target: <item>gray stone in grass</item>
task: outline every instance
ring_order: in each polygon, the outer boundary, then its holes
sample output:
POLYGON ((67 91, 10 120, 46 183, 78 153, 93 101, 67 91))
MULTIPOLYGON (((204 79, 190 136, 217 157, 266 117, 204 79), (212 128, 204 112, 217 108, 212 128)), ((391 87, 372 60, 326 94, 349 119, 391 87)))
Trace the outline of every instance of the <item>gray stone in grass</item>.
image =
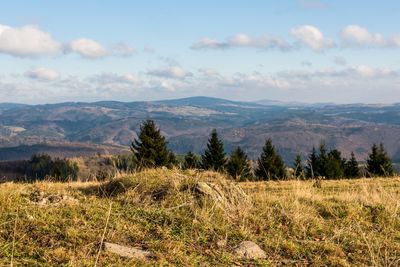
POLYGON ((265 259, 267 256, 265 252, 255 243, 251 241, 242 241, 234 250, 234 254, 239 257, 241 258, 248 259, 265 259))
POLYGON ((135 259, 139 259, 144 260, 152 256, 152 253, 138 248, 129 247, 116 244, 107 242, 104 242, 104 247, 106 251, 113 253, 125 258, 135 259))

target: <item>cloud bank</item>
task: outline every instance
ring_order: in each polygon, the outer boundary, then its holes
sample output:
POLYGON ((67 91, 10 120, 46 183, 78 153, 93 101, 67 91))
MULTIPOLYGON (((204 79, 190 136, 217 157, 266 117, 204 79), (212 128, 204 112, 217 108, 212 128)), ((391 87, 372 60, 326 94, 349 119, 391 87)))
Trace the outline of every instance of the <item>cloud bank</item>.
POLYGON ((376 33, 372 32, 366 28, 359 25, 349 25, 343 28, 339 33, 339 40, 336 42, 326 37, 322 31, 317 27, 313 25, 302 25, 292 28, 289 32, 290 36, 294 38, 294 42, 281 37, 269 34, 265 34, 260 37, 252 37, 243 33, 239 33, 227 38, 223 41, 208 37, 204 37, 193 43, 191 48, 195 50, 221 50, 242 47, 261 49, 271 49, 276 48, 282 51, 295 50, 299 45, 307 47, 316 52, 321 52, 329 49, 338 48, 400 48, 400 34, 395 33, 386 38, 382 33, 376 33))
POLYGON ((110 55, 127 57, 133 55, 136 50, 130 45, 123 43, 118 43, 112 46, 108 49, 96 41, 86 38, 81 38, 64 43, 53 38, 51 34, 42 30, 36 25, 27 25, 20 27, 13 27, 0 24, 0 54, 5 54, 16 57, 25 58, 36 58, 44 56, 52 56, 73 53, 77 54, 84 58, 91 59, 96 59, 105 57, 110 55))

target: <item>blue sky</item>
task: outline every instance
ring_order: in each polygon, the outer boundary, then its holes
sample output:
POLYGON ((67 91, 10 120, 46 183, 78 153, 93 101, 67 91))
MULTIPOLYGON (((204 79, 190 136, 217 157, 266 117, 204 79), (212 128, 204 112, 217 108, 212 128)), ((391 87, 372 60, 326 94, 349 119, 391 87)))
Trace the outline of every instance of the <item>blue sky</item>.
POLYGON ((400 102, 400 33, 398 13, 400 6, 400 1, 343 1, 303 0, 281 1, 151 1, 9 1, 1 4, 0 13, 0 102, 47 103, 70 101, 120 100, 127 101, 164 99, 201 95, 219 97, 236 100, 250 100, 270 99, 286 101, 354 103, 387 103, 400 102))

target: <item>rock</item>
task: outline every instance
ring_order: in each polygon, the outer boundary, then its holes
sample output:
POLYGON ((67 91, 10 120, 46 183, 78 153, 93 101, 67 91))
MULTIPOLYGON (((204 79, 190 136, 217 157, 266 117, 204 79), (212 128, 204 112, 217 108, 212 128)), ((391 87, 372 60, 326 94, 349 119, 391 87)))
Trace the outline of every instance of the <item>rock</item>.
POLYGON ((267 256, 265 252, 255 243, 251 241, 242 241, 234 250, 234 254, 239 257, 247 259, 265 259, 267 256))
POLYGON ((223 201, 223 195, 221 191, 218 187, 213 184, 210 183, 210 184, 203 182, 198 182, 195 188, 196 191, 202 195, 204 195, 208 196, 214 200, 215 201, 223 201))
POLYGON ((33 202, 41 206, 48 205, 58 205, 64 203, 76 203, 79 201, 78 200, 72 197, 66 195, 58 194, 47 194, 40 190, 41 189, 35 188, 28 196, 31 202, 33 202))
POLYGON ((195 194, 200 200, 206 197, 210 198, 213 201, 222 209, 230 214, 233 214, 233 212, 238 210, 242 207, 252 205, 247 196, 241 188, 233 183, 217 181, 218 182, 199 182, 195 185, 194 190, 195 194))
POLYGON ((138 248, 129 247, 116 244, 112 243, 104 242, 104 247, 106 251, 113 253, 125 258, 132 258, 137 259, 144 260, 152 256, 152 253, 138 248))

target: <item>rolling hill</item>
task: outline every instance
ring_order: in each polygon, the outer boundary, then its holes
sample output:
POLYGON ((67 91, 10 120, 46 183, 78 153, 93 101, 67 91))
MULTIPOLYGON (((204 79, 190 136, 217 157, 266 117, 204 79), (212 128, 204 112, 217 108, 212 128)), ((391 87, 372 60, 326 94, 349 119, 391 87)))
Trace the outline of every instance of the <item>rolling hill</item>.
MULTIPOLYGON (((15 150, 22 149, 18 146, 42 145, 67 147, 69 145, 76 147, 100 146, 116 148, 121 151, 125 151, 135 137, 141 122, 145 119, 150 118, 155 120, 168 140, 170 148, 179 153, 185 153, 191 150, 199 153, 203 151, 209 134, 212 128, 216 128, 222 135, 228 152, 237 145, 242 146, 252 158, 257 157, 266 138, 270 137, 289 164, 297 152, 305 156, 313 147, 323 141, 330 147, 337 147, 347 157, 353 150, 359 160, 364 160, 373 143, 383 142, 396 162, 400 159, 400 104, 386 105, 373 105, 357 104, 349 105, 286 103, 263 100, 257 103, 232 101, 206 97, 192 97, 190 98, 145 102, 126 102, 106 101, 91 103, 73 102, 39 105, 0 104, 0 160, 26 158, 28 153, 18 155, 15 150)), ((108 153, 115 153, 114 149, 108 153)), ((43 147, 43 152, 48 151, 43 147)))

